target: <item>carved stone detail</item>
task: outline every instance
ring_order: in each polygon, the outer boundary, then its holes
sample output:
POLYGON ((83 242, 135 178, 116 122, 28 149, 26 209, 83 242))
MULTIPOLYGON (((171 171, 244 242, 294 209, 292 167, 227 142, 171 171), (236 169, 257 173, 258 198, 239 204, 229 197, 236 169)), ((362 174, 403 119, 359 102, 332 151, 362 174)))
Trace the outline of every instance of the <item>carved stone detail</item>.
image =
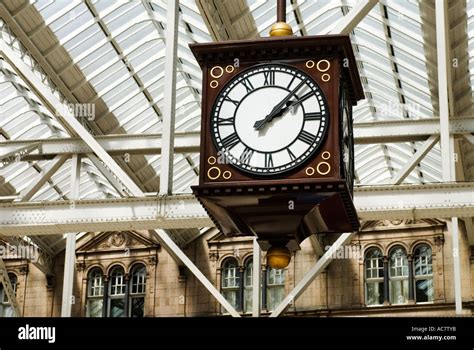
POLYGON ((85 269, 86 265, 84 261, 80 261, 76 262, 76 269, 78 272, 82 272, 85 269))
POLYGON ((124 233, 120 232, 114 232, 109 238, 109 242, 110 246, 117 247, 121 247, 125 245, 126 245, 127 241, 128 240, 126 235, 124 233))
POLYGON ((438 235, 434 237, 434 241, 437 246, 442 246, 444 244, 445 240, 444 235, 438 235))

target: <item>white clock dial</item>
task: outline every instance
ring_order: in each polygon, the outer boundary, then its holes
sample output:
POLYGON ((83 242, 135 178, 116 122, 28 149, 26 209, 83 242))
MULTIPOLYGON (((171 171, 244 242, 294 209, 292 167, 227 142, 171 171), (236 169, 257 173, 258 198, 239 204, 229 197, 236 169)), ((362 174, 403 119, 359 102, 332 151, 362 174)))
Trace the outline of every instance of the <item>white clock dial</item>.
POLYGON ((263 64, 251 68, 234 77, 223 89, 217 98, 211 114, 211 134, 219 155, 241 170, 254 174, 273 175, 291 170, 303 163, 319 148, 325 136, 329 121, 329 110, 324 95, 315 81, 305 73, 293 67, 281 64, 263 64))

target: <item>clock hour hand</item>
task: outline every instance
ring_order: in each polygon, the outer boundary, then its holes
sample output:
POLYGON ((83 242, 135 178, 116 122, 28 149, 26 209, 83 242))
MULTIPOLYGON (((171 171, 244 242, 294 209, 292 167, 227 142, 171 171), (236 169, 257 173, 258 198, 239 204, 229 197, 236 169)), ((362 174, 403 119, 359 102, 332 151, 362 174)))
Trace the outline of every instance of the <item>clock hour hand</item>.
POLYGON ((275 118, 280 117, 287 111, 289 107, 293 102, 294 101, 288 101, 285 107, 281 109, 275 114, 274 114, 270 117, 268 116, 265 118, 256 122, 255 121, 254 127, 256 130, 260 130, 265 124, 266 123, 270 122, 275 118))
POLYGON ((273 118, 278 117, 276 116, 281 116, 283 113, 287 108, 287 103, 296 93, 306 82, 306 80, 302 80, 295 89, 294 89, 281 101, 280 101, 264 119, 257 121, 254 124, 254 128, 257 130, 261 129, 265 124, 273 120, 273 118))

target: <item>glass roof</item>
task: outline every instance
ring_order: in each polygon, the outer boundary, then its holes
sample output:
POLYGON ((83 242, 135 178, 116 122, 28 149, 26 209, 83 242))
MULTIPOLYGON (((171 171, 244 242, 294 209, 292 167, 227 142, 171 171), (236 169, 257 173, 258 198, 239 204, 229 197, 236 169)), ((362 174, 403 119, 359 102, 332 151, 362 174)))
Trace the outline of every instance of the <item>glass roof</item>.
MULTIPOLYGON (((474 85, 474 0, 467 0, 467 6, 468 38, 468 49, 469 67, 471 86, 472 88, 474 85)), ((474 99, 474 90, 473 92, 473 101, 474 99)))
MULTIPOLYGON (((79 2, 67 6, 62 2, 52 2, 48 0, 41 0, 33 3, 62 45, 85 76, 85 81, 91 84, 97 94, 93 102, 102 99, 117 122, 106 131, 109 134, 125 133, 130 134, 161 133, 161 110, 163 106, 165 51, 166 3, 162 1, 141 2, 137 1, 128 2, 103 0, 87 3, 79 2)), ((201 71, 188 47, 188 43, 212 41, 209 33, 193 1, 181 1, 178 46, 178 65, 176 101, 176 132, 195 131, 200 130, 200 105, 201 71)), ((198 154, 176 154, 174 162, 174 192, 189 192, 191 184, 197 183, 198 154)), ((161 156, 145 156, 147 163, 159 174, 161 156)))
MULTIPOLYGON (((161 132, 164 88, 166 1, 112 1, 108 0, 68 1, 36 0, 31 2, 51 31, 52 36, 70 57, 71 62, 55 67, 59 74, 64 74, 71 65, 76 66, 83 77, 70 87, 71 96, 80 96, 82 89, 89 85, 93 88, 95 96, 84 102, 104 104, 103 112, 93 122, 105 134, 141 134, 161 132)), ((417 1, 380 1, 350 34, 366 97, 354 110, 354 123, 390 120, 422 119, 438 117, 432 98, 429 71, 433 62, 427 61, 420 6, 417 1)), ((32 139, 58 137, 67 137, 68 133, 6 62, 1 59, 0 90, 0 139, 32 139)), ((213 41, 195 0, 180 0, 180 9, 177 64, 176 132, 198 131, 200 127, 201 71, 188 47, 189 43, 213 41)), ((356 182, 360 185, 388 183, 421 146, 424 142, 404 142, 402 143, 356 145, 356 182)), ((297 35, 317 35, 329 33, 335 25, 358 2, 349 0, 288 0, 287 20, 297 35)), ((1 195, 20 193, 41 170, 54 160, 13 163, 0 168, 0 176, 3 181, 0 187, 1 195)), ((81 185, 81 198, 91 198, 119 195, 92 162, 86 158, 82 160, 81 185)), ((198 154, 174 154, 174 192, 190 192, 190 186, 197 183, 199 160, 198 154)), ((440 149, 438 143, 403 182, 408 183, 420 183, 441 181, 441 162, 440 149)), ((32 199, 45 200, 68 197, 70 160, 66 162, 32 199)), ((248 0, 247 4, 260 36, 268 36, 269 29, 275 20, 276 2, 272 0, 248 0)), ((145 179, 143 184, 152 184, 160 175, 160 155, 142 156, 144 163, 132 171, 145 179)), ((474 0, 467 0, 468 57, 471 87, 474 82, 474 0)), ((19 50, 21 45, 0 20, 4 40, 19 50)), ((45 75, 26 53, 23 56, 43 79, 45 75)), ((63 102, 69 102, 47 78, 46 81, 63 102)))
MULTIPOLYGON (((374 7, 366 17, 361 21, 350 35, 364 88, 366 99, 358 103, 353 112, 354 123, 383 120, 395 120, 433 118, 434 114, 429 87, 419 6, 416 1, 390 1, 374 7)), ((361 185, 390 183, 391 178, 404 166, 423 142, 411 142, 411 143, 356 145, 356 183, 361 185)), ((287 2, 287 22, 291 24, 296 35, 317 35, 328 34, 342 16, 346 14, 358 1, 319 0, 287 2)), ((435 145, 430 153, 403 182, 411 183, 441 181, 441 162, 439 145, 435 145)), ((254 17, 261 36, 267 36, 274 19, 276 8, 275 1, 248 0, 250 7, 253 11, 254 17)))

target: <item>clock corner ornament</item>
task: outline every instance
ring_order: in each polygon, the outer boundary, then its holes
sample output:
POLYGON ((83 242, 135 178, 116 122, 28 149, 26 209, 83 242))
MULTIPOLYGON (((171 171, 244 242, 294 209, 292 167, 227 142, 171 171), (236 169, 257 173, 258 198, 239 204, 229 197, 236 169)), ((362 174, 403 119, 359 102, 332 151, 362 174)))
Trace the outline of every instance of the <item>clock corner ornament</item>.
MULTIPOLYGON (((349 36, 279 36, 250 40, 195 44, 190 46, 203 71, 201 145, 199 185, 192 190, 220 230, 228 236, 255 235, 263 250, 299 249, 299 244, 311 234, 349 232, 359 229, 359 223, 352 199, 354 172, 354 153, 352 129, 352 106, 364 97, 349 36)), ((288 34, 287 28, 278 22, 272 32, 288 34)))

